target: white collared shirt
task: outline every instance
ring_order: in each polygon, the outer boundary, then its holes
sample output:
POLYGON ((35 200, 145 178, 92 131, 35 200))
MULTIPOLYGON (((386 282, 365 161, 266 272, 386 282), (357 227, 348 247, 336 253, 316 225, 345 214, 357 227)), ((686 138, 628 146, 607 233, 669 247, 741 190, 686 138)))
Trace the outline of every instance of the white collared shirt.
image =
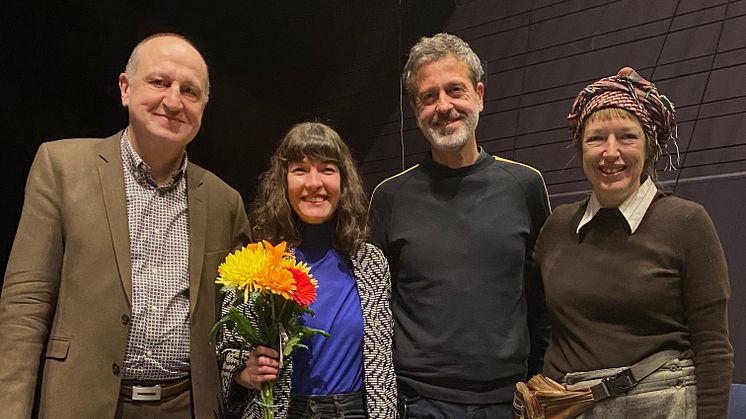
MULTIPOLYGON (((647 210, 655 197, 658 190, 653 181, 649 177, 645 182, 622 203, 618 208, 628 223, 630 228, 630 234, 633 234, 639 226, 647 210)), ((592 220, 602 206, 598 200, 594 192, 592 192, 584 214, 577 226, 576 233, 580 232, 581 228, 592 220)))

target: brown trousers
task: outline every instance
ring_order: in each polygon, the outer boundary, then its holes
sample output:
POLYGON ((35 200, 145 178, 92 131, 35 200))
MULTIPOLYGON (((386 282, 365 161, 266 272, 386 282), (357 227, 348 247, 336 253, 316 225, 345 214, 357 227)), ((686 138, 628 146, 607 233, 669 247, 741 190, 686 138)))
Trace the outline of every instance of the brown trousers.
POLYGON ((118 403, 115 419, 194 419, 193 412, 193 406, 191 390, 187 390, 176 396, 163 400, 150 402, 134 401, 121 397, 118 403))

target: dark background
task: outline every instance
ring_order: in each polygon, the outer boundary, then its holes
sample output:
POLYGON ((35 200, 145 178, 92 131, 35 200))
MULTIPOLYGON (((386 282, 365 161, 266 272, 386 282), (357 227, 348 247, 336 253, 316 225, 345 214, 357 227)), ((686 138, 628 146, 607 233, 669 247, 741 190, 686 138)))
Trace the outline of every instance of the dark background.
POLYGON ((681 196, 704 204, 715 222, 729 262, 733 295, 730 308, 731 337, 736 351, 735 382, 746 382, 746 332, 736 326, 746 314, 746 262, 743 257, 746 233, 746 0, 514 0, 288 1, 270 2, 232 1, 24 2, 13 0, 0 3, 0 122, 3 219, 0 232, 0 268, 5 266, 20 213, 26 176, 37 146, 45 140, 84 136, 105 137, 126 126, 126 111, 121 107, 116 81, 137 41, 155 32, 174 31, 188 36, 202 51, 210 67, 212 91, 200 134, 188 149, 190 159, 208 168, 239 189, 248 203, 253 197, 256 179, 279 138, 294 122, 315 119, 332 124, 351 145, 370 192, 377 182, 420 160, 428 148, 400 94, 399 74, 407 50, 421 36, 448 30, 469 42, 487 66, 485 106, 478 130, 478 141, 490 152, 533 165, 543 171, 554 205, 582 198, 589 189, 577 162, 571 158, 564 118, 576 93, 588 83, 630 65, 652 81, 677 105, 682 169, 662 175, 665 184, 681 196))

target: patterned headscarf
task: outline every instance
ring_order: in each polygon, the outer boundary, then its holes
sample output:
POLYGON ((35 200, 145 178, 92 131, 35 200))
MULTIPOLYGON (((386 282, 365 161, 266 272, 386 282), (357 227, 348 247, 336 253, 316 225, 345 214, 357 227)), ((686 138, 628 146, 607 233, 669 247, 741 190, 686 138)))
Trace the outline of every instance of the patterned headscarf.
MULTIPOLYGON (((674 106, 665 96, 660 94, 653 83, 643 78, 633 69, 629 67, 624 67, 614 76, 603 78, 589 85, 580 92, 573 103, 571 111, 567 118, 574 142, 580 144, 583 128, 587 117, 595 111, 605 108, 619 108, 630 112, 638 118, 652 147, 653 161, 657 161, 666 149, 670 140, 679 151, 676 142, 677 131, 674 116, 674 106)), ((673 167, 672 161, 668 164, 673 167)))

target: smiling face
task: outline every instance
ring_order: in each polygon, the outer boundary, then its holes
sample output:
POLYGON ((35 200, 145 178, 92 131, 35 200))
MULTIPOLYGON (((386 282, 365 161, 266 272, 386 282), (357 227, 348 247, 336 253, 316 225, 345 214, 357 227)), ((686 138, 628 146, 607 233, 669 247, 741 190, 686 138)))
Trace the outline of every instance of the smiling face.
POLYGON ((640 187, 642 174, 646 156, 646 139, 642 126, 634 116, 625 111, 620 111, 618 115, 610 118, 594 118, 595 113, 590 115, 586 121, 583 131, 582 142, 583 169, 593 188, 595 194, 601 204, 605 207, 617 207, 640 187))
POLYGON ((293 210, 302 221, 309 224, 320 224, 332 218, 337 208, 341 192, 341 174, 337 165, 306 157, 300 162, 289 162, 287 178, 288 199, 293 210))
POLYGON ((137 55, 137 64, 134 74, 122 73, 119 77, 119 82, 122 104, 129 109, 129 137, 136 143, 158 141, 163 145, 184 148, 196 135, 201 125, 201 121, 206 102, 207 68, 198 51, 182 39, 171 36, 162 36, 151 39, 140 45, 137 55))
POLYGON ((483 100, 484 86, 481 82, 474 86, 469 76, 469 70, 467 64, 451 55, 442 58, 424 65, 418 71, 415 78, 416 91, 413 101, 418 125, 435 150, 442 151, 456 150, 465 146, 471 140, 476 144, 475 131, 478 124, 479 114, 483 108, 483 100))

